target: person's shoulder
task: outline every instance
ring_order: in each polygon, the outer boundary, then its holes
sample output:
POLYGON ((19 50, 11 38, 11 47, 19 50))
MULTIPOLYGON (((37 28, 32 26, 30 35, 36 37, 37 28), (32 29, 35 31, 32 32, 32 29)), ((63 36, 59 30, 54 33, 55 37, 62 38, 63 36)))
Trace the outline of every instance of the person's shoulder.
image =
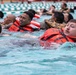
POLYGON ((65 23, 61 23, 60 25, 58 22, 58 27, 56 27, 60 29, 65 27, 67 25, 65 23))

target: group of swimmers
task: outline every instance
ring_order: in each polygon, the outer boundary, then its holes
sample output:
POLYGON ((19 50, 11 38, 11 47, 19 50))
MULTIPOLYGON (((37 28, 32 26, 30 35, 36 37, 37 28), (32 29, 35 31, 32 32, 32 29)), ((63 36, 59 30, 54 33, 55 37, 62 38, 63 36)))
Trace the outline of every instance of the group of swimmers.
MULTIPOLYGON (((49 19, 44 20, 44 22, 40 22, 40 23, 34 20, 34 18, 40 18, 41 14, 42 13, 43 16, 44 12, 41 12, 43 11, 39 12, 40 14, 37 14, 39 13, 33 10, 34 9, 29 9, 29 10, 24 12, 24 13, 17 17, 11 14, 6 17, 2 23, 1 21, 0 32, 1 34, 1 30, 4 29, 8 29, 8 31, 17 32, 26 32, 26 31, 30 32, 39 31, 41 29, 45 30, 44 34, 43 35, 39 37, 31 35, 28 36, 26 33, 24 36, 24 38, 28 37, 29 39, 29 37, 34 38, 38 38, 41 46, 44 46, 46 43, 46 46, 50 46, 51 44, 51 42, 58 43, 58 44, 62 44, 66 42, 76 42, 76 19, 73 19, 73 17, 70 13, 70 10, 65 6, 67 6, 65 2, 64 4, 63 2, 61 10, 59 11, 54 10, 55 7, 52 5, 54 7, 52 12, 51 15, 52 17, 49 19)), ((45 13, 46 15, 48 12, 45 13)))

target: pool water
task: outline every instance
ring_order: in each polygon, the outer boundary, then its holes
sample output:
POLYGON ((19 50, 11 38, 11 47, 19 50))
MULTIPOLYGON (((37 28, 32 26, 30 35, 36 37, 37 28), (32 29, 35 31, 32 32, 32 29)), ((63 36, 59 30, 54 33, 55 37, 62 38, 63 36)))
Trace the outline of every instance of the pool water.
MULTIPOLYGON (((31 45, 24 42, 24 41, 28 39, 18 37, 19 35, 23 35, 25 33, 21 34, 23 33, 12 33, 5 30, 6 31, 2 31, 10 34, 11 34, 11 36, 1 37, 0 38, 0 75, 76 75, 76 44, 74 43, 68 43, 70 42, 65 43, 56 49, 48 48, 50 49, 45 49, 42 47, 38 45, 31 45)), ((32 35, 36 35, 37 36, 41 35, 44 31, 40 31, 38 32, 33 32, 32 35)), ((36 39, 35 39, 36 41, 38 40, 36 39)), ((30 40, 32 40, 31 38, 30 40)))
MULTIPOLYGON (((51 48, 53 47, 48 48, 44 49, 46 48, 40 46, 39 43, 33 45, 33 44, 26 43, 26 41, 33 40, 35 40, 35 42, 38 42, 38 39, 29 39, 18 37, 22 35, 22 36, 26 33, 21 33, 19 32, 15 33, 6 31, 8 30, 3 30, 3 33, 11 34, 10 36, 0 37, 0 75, 76 75, 76 43, 71 43, 67 42, 60 46, 61 47, 51 48)), ((31 33, 32 35, 39 36, 43 34, 45 32, 42 30, 39 31, 31 33)), ((51 17, 49 16, 42 16, 41 18, 36 21, 42 22, 40 21, 43 21, 46 17, 49 18, 51 17)), ((74 14, 73 14, 75 18, 76 18, 76 15, 74 14)))

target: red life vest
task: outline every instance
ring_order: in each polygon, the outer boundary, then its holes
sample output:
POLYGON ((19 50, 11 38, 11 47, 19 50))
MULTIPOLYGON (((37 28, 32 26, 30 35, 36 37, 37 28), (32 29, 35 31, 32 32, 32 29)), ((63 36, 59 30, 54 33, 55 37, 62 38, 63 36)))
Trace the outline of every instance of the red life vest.
POLYGON ((20 27, 20 24, 18 20, 16 20, 12 26, 7 30, 12 31, 17 31, 15 32, 20 31, 21 32, 28 31, 32 32, 33 31, 36 29, 38 29, 39 31, 40 27, 40 24, 38 22, 32 21, 31 21, 29 25, 27 25, 24 27, 20 27))
POLYGON ((42 47, 43 46, 44 46, 45 41, 49 43, 51 42, 60 43, 61 44, 67 42, 74 42, 71 38, 67 37, 63 32, 63 31, 55 28, 51 28, 47 30, 46 30, 43 36, 40 37, 42 47))
POLYGON ((40 16, 41 15, 35 14, 34 18, 40 18, 40 16))

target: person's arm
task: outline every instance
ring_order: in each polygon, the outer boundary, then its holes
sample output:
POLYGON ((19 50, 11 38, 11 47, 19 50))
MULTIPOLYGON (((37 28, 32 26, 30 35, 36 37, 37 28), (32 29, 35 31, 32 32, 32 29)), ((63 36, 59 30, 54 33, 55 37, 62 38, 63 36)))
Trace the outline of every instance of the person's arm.
POLYGON ((22 38, 28 38, 26 39, 33 38, 39 38, 36 36, 32 35, 28 33, 20 36, 16 36, 22 38))
POLYGON ((3 29, 7 29, 14 23, 9 23, 11 24, 5 25, 4 24, 3 29))
POLYGON ((62 12, 69 13, 70 11, 70 9, 68 9, 62 12))

